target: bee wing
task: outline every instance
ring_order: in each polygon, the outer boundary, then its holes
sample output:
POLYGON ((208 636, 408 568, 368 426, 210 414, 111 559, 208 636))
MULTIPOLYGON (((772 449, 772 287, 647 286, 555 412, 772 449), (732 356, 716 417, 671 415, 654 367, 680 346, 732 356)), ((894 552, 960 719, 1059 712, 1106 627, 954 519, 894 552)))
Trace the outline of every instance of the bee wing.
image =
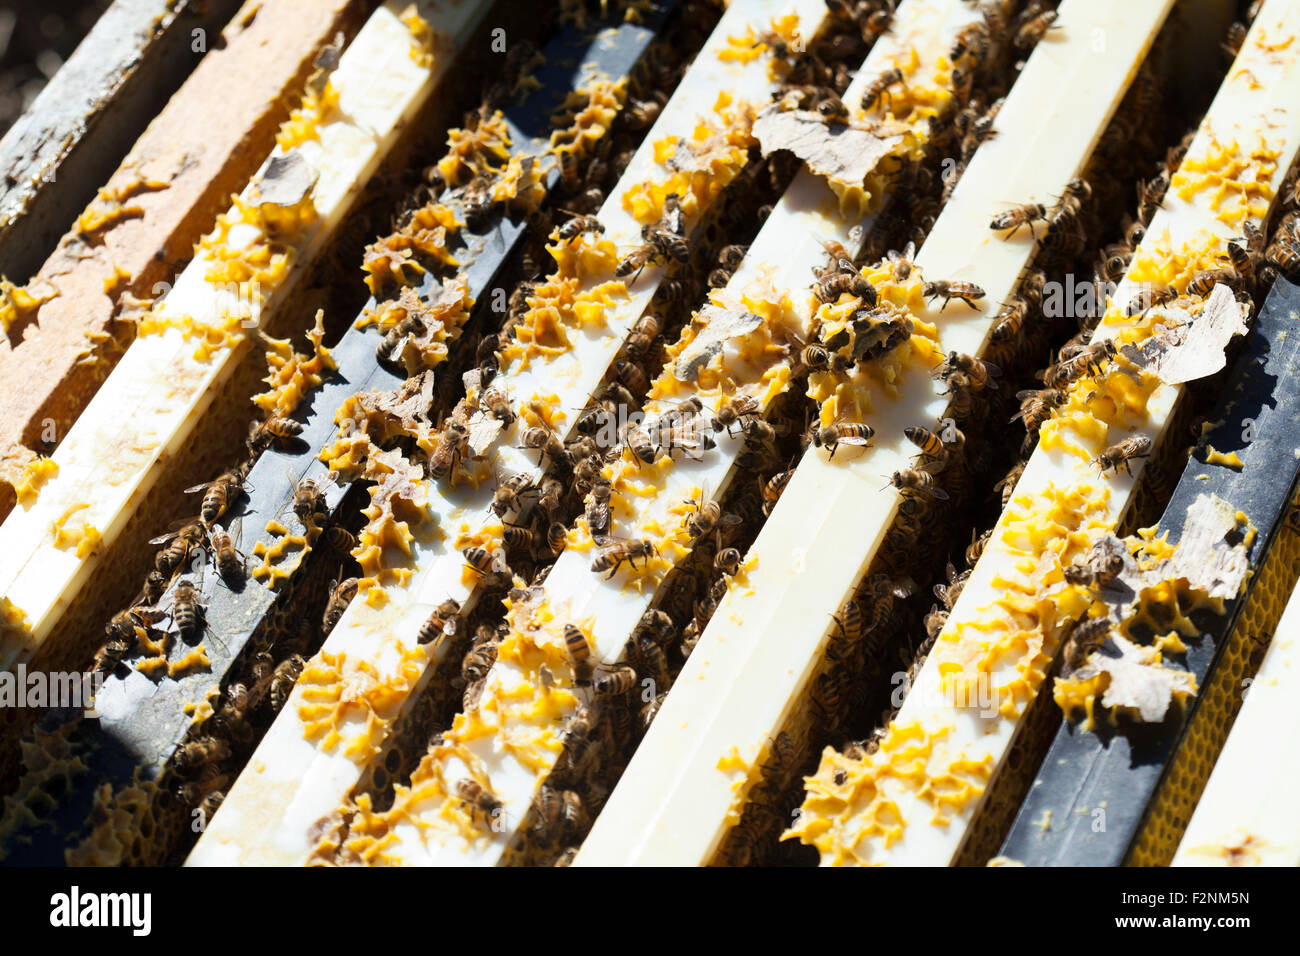
POLYGON ((735 526, 743 523, 743 519, 738 515, 731 513, 727 513, 722 516, 720 520, 720 525, 727 526, 735 526))
POLYGON ((840 444, 854 446, 866 446, 869 442, 871 438, 864 436, 846 436, 838 438, 837 443, 840 444))
POLYGON ((215 482, 209 481, 186 489, 185 488, 184 493, 195 493, 205 491, 215 482))
POLYGON ((199 518, 183 518, 174 520, 169 524, 167 533, 154 538, 150 539, 149 544, 161 544, 176 538, 179 532, 197 521, 199 518))
POLYGON ((983 360, 982 364, 985 371, 988 375, 996 377, 1002 374, 1001 368, 995 364, 986 360, 983 360))
POLYGON ((940 500, 949 500, 949 494, 941 488, 931 484, 927 489, 928 493, 933 497, 940 500))

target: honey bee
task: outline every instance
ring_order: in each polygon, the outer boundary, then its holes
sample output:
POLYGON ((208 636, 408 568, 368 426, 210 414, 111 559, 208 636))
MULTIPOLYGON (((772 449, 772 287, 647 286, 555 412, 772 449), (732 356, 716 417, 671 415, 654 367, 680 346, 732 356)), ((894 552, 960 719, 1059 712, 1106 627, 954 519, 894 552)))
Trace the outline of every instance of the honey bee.
POLYGON ((564 638, 566 650, 575 668, 575 679, 580 684, 588 682, 592 665, 591 660, 592 649, 589 641, 581 629, 571 623, 564 626, 564 638))
POLYGON ((585 515, 589 530, 593 537, 597 535, 607 535, 610 529, 610 501, 612 494, 612 487, 610 481, 604 478, 594 480, 586 502, 585 515))
POLYGON ((1152 449, 1152 439, 1145 435, 1134 435, 1110 446, 1103 451, 1094 462, 1102 474, 1108 470, 1118 471, 1121 464, 1127 473, 1131 475, 1130 460, 1149 456, 1152 449))
POLYGON ((756 398, 746 395, 740 395, 729 399, 725 399, 720 403, 712 420, 712 426, 715 432, 725 430, 731 436, 733 426, 739 425, 743 428, 744 421, 756 415, 759 409, 759 403, 756 398))
POLYGON ((328 473, 324 479, 303 478, 299 479, 287 468, 286 473, 293 488, 291 510, 304 526, 316 515, 325 511, 325 488, 336 482, 333 473, 328 473))
POLYGON ((564 486, 557 479, 548 477, 543 479, 538 500, 538 506, 547 517, 553 520, 557 517, 560 511, 561 503, 564 493, 564 486))
POLYGON ((851 446, 867 446, 875 432, 872 427, 863 423, 850 423, 837 420, 831 425, 810 429, 807 435, 813 446, 818 448, 825 447, 829 452, 828 458, 832 459, 840 444, 851 446))
POLYGON ((239 539, 243 517, 236 519, 229 534, 218 526, 213 527, 210 533, 211 543, 218 572, 228 585, 242 580, 245 573, 245 559, 233 543, 239 539))
POLYGON ((272 708, 277 712, 282 709, 307 664, 304 657, 298 654, 292 654, 280 663, 276 668, 271 678, 269 691, 272 708))
MULTIPOLYGON (((1247 287, 1253 286, 1256 278, 1256 267, 1257 249, 1251 248, 1256 245, 1253 236, 1247 240, 1233 239, 1227 245, 1227 252, 1232 268, 1240 283, 1247 287)), ((1249 233, 1254 230, 1248 220, 1245 224, 1249 233)), ((1258 238, 1262 243, 1262 235, 1258 238)))
POLYGON ((1022 52, 1027 52, 1035 46, 1055 25, 1058 14, 1056 10, 1046 10, 1034 16, 1021 24, 1017 31, 1014 42, 1016 49, 1022 52))
POLYGON ((190 772, 208 764, 217 762, 229 756, 231 752, 230 743, 222 737, 210 736, 196 739, 178 746, 173 754, 172 763, 179 772, 190 772))
POLYGON ((510 476, 496 487, 491 508, 498 517, 502 517, 509 512, 521 510, 524 504, 522 497, 532 488, 533 482, 531 476, 525 473, 517 473, 510 476))
POLYGON ((359 584, 358 578, 352 577, 331 582, 329 597, 322 621, 323 630, 328 634, 340 620, 345 610, 357 593, 359 584))
POLYGON ((461 550, 468 566, 482 575, 486 576, 498 573, 509 575, 509 570, 500 554, 491 552, 479 546, 471 546, 461 550))
POLYGON ((1096 375, 1104 363, 1112 359, 1119 353, 1114 340, 1106 339, 1089 346, 1073 358, 1049 368, 1044 376, 1044 384, 1049 389, 1060 389, 1088 373, 1096 375))
POLYGON ((645 393, 649 387, 649 380, 643 368, 637 363, 623 359, 616 359, 615 364, 615 370, 619 380, 624 386, 634 393, 641 394, 645 393))
POLYGON ((322 535, 322 539, 326 546, 340 555, 348 555, 354 550, 357 544, 357 537, 341 525, 333 524, 326 528, 322 535))
POLYGON ((210 526, 222 515, 230 503, 243 489, 243 478, 239 470, 230 470, 212 481, 185 489, 185 494, 203 492, 200 516, 204 524, 210 526))
POLYGON ((1020 410, 1010 421, 1021 419, 1029 433, 1036 433, 1043 422, 1050 418, 1052 410, 1064 403, 1068 397, 1066 392, 1058 388, 1048 388, 1039 390, 1023 390, 1017 393, 1016 398, 1021 403, 1020 410))
POLYGON ((660 449, 667 451, 669 457, 673 457, 675 452, 682 451, 685 456, 700 461, 704 452, 716 448, 716 442, 706 429, 695 422, 688 422, 683 424, 676 424, 667 428, 655 428, 660 449))
POLYGON ((173 593, 172 619, 182 637, 188 641, 193 638, 203 622, 204 607, 199 601, 198 590, 193 582, 183 578, 177 585, 173 593))
POLYGON ((523 431, 520 438, 525 448, 536 450, 540 452, 539 464, 541 459, 548 459, 556 463, 564 463, 570 460, 562 439, 559 435, 546 425, 538 425, 527 428, 523 431))
POLYGON ((786 486, 794 474, 794 468, 778 473, 764 483, 760 478, 760 493, 763 503, 763 510, 765 515, 770 515, 771 511, 775 506, 786 486))
POLYGON ((466 654, 462 662, 462 678, 469 684, 474 684, 484 679, 497 659, 498 647, 496 640, 491 640, 475 644, 466 654))
POLYGON ((663 104, 656 99, 644 100, 631 99, 624 111, 628 128, 635 130, 645 130, 650 128, 658 118, 662 110, 663 104))
POLYGON ((593 689, 597 697, 606 698, 624 696, 636 686, 637 673, 632 667, 625 664, 618 664, 607 667, 594 678, 593 689))
POLYGON ((456 795, 467 806, 472 820, 477 821, 481 819, 484 825, 491 828, 495 826, 504 809, 504 805, 498 797, 482 784, 472 779, 464 778, 456 782, 456 795))
POLYGON ((624 345, 625 352, 633 359, 639 361, 648 353, 654 342, 662 332, 663 326, 663 319, 655 313, 647 312, 636 322, 624 345))
POLYGON ((606 579, 612 579, 624 562, 628 563, 633 570, 637 570, 636 559, 642 559, 646 563, 651 556, 658 556, 658 550, 650 539, 635 540, 615 538, 611 536, 601 536, 593 539, 601 549, 590 567, 594 573, 609 572, 606 579))
POLYGON ((515 416, 504 391, 493 386, 484 391, 481 401, 494 417, 504 425, 508 426, 515 420, 515 416))
POLYGON ((936 596, 950 612, 957 602, 961 592, 970 576, 970 570, 958 572, 950 561, 946 567, 946 575, 948 580, 946 584, 936 584, 933 589, 936 596))
POLYGON ((994 485, 994 490, 1000 493, 1001 505, 1004 510, 1008 505, 1014 493, 1015 488, 1027 465, 1027 460, 1021 459, 1015 464, 1001 480, 994 485))
POLYGON ((1062 652, 1062 675, 1067 677, 1080 667, 1091 654, 1101 648, 1108 639, 1112 624, 1107 617, 1088 618, 1074 626, 1062 652))
POLYGON ((1241 285, 1241 279, 1233 268, 1221 268, 1210 270, 1200 270, 1189 282, 1186 290, 1187 294, 1202 297, 1208 296, 1212 291, 1215 285, 1221 283, 1235 289, 1241 285))
POLYGON ((135 604, 154 604, 160 599, 166 587, 169 577, 155 568, 146 575, 146 582, 135 604))
POLYGON ((694 543, 714 531, 726 527, 733 527, 741 524, 742 520, 739 516, 723 512, 720 503, 707 499, 707 493, 702 491, 700 500, 692 499, 684 503, 692 506, 693 510, 685 522, 685 527, 694 543))
POLYGON ((991 45, 988 24, 981 22, 976 22, 967 25, 960 30, 955 38, 949 52, 949 61, 955 63, 968 55, 977 63, 983 63, 986 59, 991 45))
POLYGON ((963 281, 936 280, 932 282, 923 283, 923 295, 929 300, 939 297, 944 298, 944 303, 940 310, 942 312, 953 298, 960 299, 975 309, 975 302, 985 297, 985 291, 974 283, 963 281))
POLYGON ((456 633, 457 625, 457 617, 461 608, 460 602, 453 598, 447 598, 434 609, 426 621, 422 623, 417 635, 417 643, 422 645, 430 643, 443 636, 451 636, 456 633))
POLYGON ((868 280, 854 269, 850 272, 840 271, 822 278, 814 285, 814 294, 818 301, 824 303, 836 302, 842 294, 846 293, 861 299, 868 306, 876 306, 877 296, 875 289, 868 280))
POLYGON ((996 215, 990 222, 990 229, 996 231, 1011 230, 1005 238, 1009 239, 1015 235, 1019 228, 1027 225, 1031 231, 1031 236, 1036 237, 1034 230, 1034 224, 1039 221, 1045 221, 1049 218, 1047 209, 1042 203, 1016 205, 996 215))
POLYGON ((588 216, 561 210, 572 216, 559 227, 557 234, 560 241, 571 242, 582 234, 587 233, 594 235, 602 235, 605 231, 605 227, 595 216, 588 216))
POLYGON ((302 433, 304 426, 292 418, 276 416, 261 422, 255 422, 251 425, 247 446, 255 454, 268 447, 272 440, 287 444, 302 433))
POLYGON ((1025 320, 1028 314, 1028 303, 1020 297, 1013 296, 1009 302, 1005 304, 994 320, 995 324, 991 334, 991 341, 997 344, 1002 344, 1010 341, 1019 336, 1025 320))
POLYGON ((387 331, 380 343, 376 348, 376 357, 382 361, 392 361, 396 360, 400 348, 409 335, 421 335, 426 329, 424 319, 418 311, 409 311, 387 331))
POLYGON ((991 537, 993 529, 990 528, 983 533, 978 535, 973 528, 971 544, 967 548, 964 555, 967 566, 973 568, 982 554, 987 544, 991 537))
POLYGON ((633 275, 628 287, 634 284, 643 269, 654 260, 656 253, 656 247, 648 242, 639 246, 630 253, 619 260, 615 267, 614 274, 616 278, 625 278, 630 275, 633 275))
POLYGON ((503 542, 509 548, 516 551, 528 551, 532 549, 534 540, 533 532, 528 528, 507 524, 503 527, 503 542))
MULTIPOLYGON (((934 461, 940 468, 947 462, 949 451, 947 445, 940 435, 926 428, 919 426, 908 426, 904 428, 904 436, 921 450, 922 455, 934 461)), ((953 445, 965 440, 964 436, 957 438, 961 433, 954 428, 953 445)))
POLYGON ((1161 208, 1170 182, 1170 175, 1168 169, 1162 169, 1160 173, 1149 181, 1143 182, 1138 184, 1139 220, 1145 225, 1149 225, 1157 209, 1161 208))
POLYGON ((1125 562, 1122 554, 1115 551, 1107 551, 1101 554, 1090 556, 1090 560, 1082 564, 1076 563, 1062 569, 1064 577, 1069 584, 1080 586, 1104 587, 1113 580, 1123 571, 1125 562))
POLYGON ((1300 274, 1300 237, 1289 230, 1278 229, 1276 238, 1268 247, 1265 254, 1265 258, 1268 263, 1289 277, 1300 274))
POLYGON ((836 95, 828 93, 817 103, 816 110, 826 124, 838 123, 847 124, 850 118, 850 111, 847 105, 836 95))
POLYGON ((652 465, 657 461, 659 448, 655 444, 649 431, 638 424, 627 428, 624 439, 635 460, 641 464, 652 465))
POLYGON ((902 469, 894 472, 890 479, 889 483, 906 496, 915 496, 924 495, 941 500, 946 500, 950 497, 936 482, 933 476, 926 472, 915 469, 902 469))
POLYGON ((935 372, 935 377, 947 380, 953 372, 961 372, 975 387, 982 388, 987 387, 991 380, 1002 374, 1000 368, 991 362, 981 360, 967 354, 955 351, 951 351, 935 372))
POLYGON ((735 575, 740 567, 743 557, 738 548, 730 547, 719 551, 715 557, 714 567, 720 572, 726 575, 735 575))
POLYGON ((567 545, 567 529, 563 522, 553 521, 547 529, 546 540, 547 546, 553 555, 557 556, 564 551, 567 545))
POLYGON ((570 842, 576 839, 585 825, 586 815, 581 798, 574 790, 562 790, 548 783, 543 783, 534 799, 534 808, 536 815, 533 831, 539 838, 570 842))
POLYGON ((870 83, 862 95, 860 103, 862 109, 868 111, 872 110, 878 102, 888 96, 892 109, 892 96, 889 92, 890 87, 904 84, 904 74, 897 67, 884 72, 870 83))
POLYGON ((429 457, 430 476, 437 480, 443 480, 452 474, 462 459, 469 435, 469 428, 459 421, 453 419, 447 421, 439 434, 433 452, 429 457))
POLYGON ((186 521, 177 529, 150 540, 149 544, 167 544, 166 548, 161 549, 155 557, 155 565, 157 572, 169 579, 176 569, 184 563, 193 549, 202 545, 205 536, 204 527, 198 522, 186 521))

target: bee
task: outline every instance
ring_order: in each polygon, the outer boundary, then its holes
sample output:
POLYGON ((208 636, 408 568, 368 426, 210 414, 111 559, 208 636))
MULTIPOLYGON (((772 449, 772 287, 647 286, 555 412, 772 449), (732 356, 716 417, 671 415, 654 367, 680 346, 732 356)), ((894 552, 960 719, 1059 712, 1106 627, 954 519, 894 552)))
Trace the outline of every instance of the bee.
POLYGON ((1162 207, 1164 198, 1170 183, 1170 175, 1168 169, 1162 169, 1158 175, 1149 181, 1143 182, 1138 184, 1139 220, 1144 226, 1149 224, 1156 210, 1162 207))
POLYGON ((827 94, 817 103, 816 110, 826 124, 848 124, 850 117, 850 111, 848 107, 837 95, 827 94))
POLYGON ((1044 384, 1049 389, 1060 389, 1088 373, 1096 375, 1104 363, 1118 355, 1118 349, 1113 339, 1106 339, 1088 346, 1085 350, 1069 360, 1049 368, 1044 376, 1044 384))
POLYGON ((627 255, 620 259, 615 268, 614 272, 615 278, 624 278, 632 274, 633 277, 629 285, 634 284, 640 273, 652 260, 655 254, 655 247, 648 243, 639 246, 627 255))
POLYGON ((1102 647, 1108 638, 1112 625, 1107 617, 1088 618, 1074 626, 1062 652, 1062 676, 1068 676, 1080 667, 1091 654, 1102 647))
POLYGON ((740 424, 743 430, 744 422, 757 414, 759 410, 759 401, 755 398, 745 394, 721 401, 711 421, 714 432, 725 430, 732 436, 732 427, 740 424))
POLYGON ((631 99, 624 111, 628 128, 635 130, 645 130, 650 128, 658 118, 664 105, 656 99, 643 100, 631 99))
POLYGON ((462 677, 466 683, 471 684, 476 683, 484 679, 497 659, 498 648, 496 640, 489 640, 475 644, 466 654, 462 661, 462 677))
POLYGON ((1001 480, 994 485, 994 490, 1000 494, 1001 505, 1004 510, 1011 500, 1016 486, 1026 467, 1028 461, 1021 459, 1015 464, 1001 480))
POLYGON ((991 537, 993 529, 990 528, 978 536, 973 528, 971 544, 967 548, 964 555, 966 563, 968 567, 974 567, 991 537))
POLYGON ((740 244, 732 244, 724 247, 719 252, 718 261, 722 267, 733 271, 741 265, 748 250, 748 245, 740 244))
MULTIPOLYGON (((605 227, 596 217, 572 213, 568 213, 571 217, 559 227, 557 234, 560 241, 571 242, 586 232, 595 235, 602 235, 605 231, 605 227)), ((567 213, 568 211, 560 210, 567 213)))
POLYGON ((655 696, 652 700, 643 705, 638 715, 638 719, 643 733, 648 730, 666 700, 667 692, 661 692, 655 696))
POLYGON ((567 547, 567 529, 563 522, 553 521, 548 528, 546 538, 547 545, 553 555, 558 556, 567 547))
POLYGON ((763 510, 765 515, 770 515, 771 511, 775 506, 786 486, 794 474, 794 468, 778 473, 764 483, 760 478, 760 493, 763 503, 763 510))
POLYGON ((293 488, 291 510, 302 524, 307 525, 313 516, 325 510, 325 487, 335 482, 334 474, 329 472, 325 478, 320 480, 309 478, 298 479, 290 470, 285 469, 293 488))
POLYGON ((559 514, 564 491, 564 485, 556 479, 547 477, 543 479, 538 500, 538 506, 547 517, 553 520, 559 514))
POLYGON ((209 764, 203 768, 199 780, 178 784, 175 792, 180 801, 189 806, 202 806, 206 815, 209 811, 214 813, 224 798, 222 790, 230 781, 230 774, 221 772, 215 765, 209 764))
POLYGON ((1047 209, 1042 203, 1016 205, 996 215, 990 222, 990 229, 996 231, 1011 230, 1005 238, 1009 239, 1015 235, 1019 228, 1027 225, 1031 231, 1031 236, 1036 237, 1034 230, 1034 224, 1039 221, 1045 221, 1049 218, 1047 209))
POLYGON ((341 525, 332 524, 322 533, 322 539, 327 547, 341 555, 348 555, 354 550, 357 544, 357 537, 341 525))
POLYGON ((743 557, 738 548, 730 547, 719 551, 715 557, 714 567, 720 572, 726 575, 734 575, 739 570, 743 557))
POLYGON ((139 604, 154 604, 160 599, 166 587, 169 577, 155 568, 146 575, 146 581, 139 598, 135 603, 139 604))
POLYGON ((947 584, 936 584, 933 589, 936 596, 950 612, 953 609, 971 573, 968 569, 959 573, 949 561, 946 567, 947 584))
POLYGON ((606 698, 624 696, 636 686, 637 673, 630 665, 620 664, 608 667, 595 677, 593 684, 593 689, 597 697, 606 698))
POLYGON ((239 539, 242 522, 242 516, 234 522, 230 534, 215 525, 210 532, 211 543, 218 572, 228 584, 242 580, 245 572, 245 559, 233 544, 239 539))
POLYGON ((1300 273, 1300 239, 1292 232, 1288 230, 1278 229, 1276 238, 1268 247, 1265 254, 1266 262, 1288 276, 1294 276, 1300 273))
POLYGON ((1066 392, 1058 388, 1048 388, 1039 390, 1023 390, 1017 393, 1016 398, 1021 404, 1020 411, 1010 420, 1022 419, 1028 432, 1036 433, 1043 422, 1049 419, 1053 409, 1063 404, 1068 397, 1066 392))
POLYGON ((821 278, 814 287, 814 294, 818 301, 824 303, 835 303, 843 293, 847 293, 861 299, 868 306, 876 306, 877 296, 875 289, 868 280, 854 269, 850 272, 841 271, 821 278))
POLYGON ((430 474, 434 479, 441 480, 452 474, 462 458, 469 434, 468 426, 454 419, 446 422, 439 435, 432 454, 429 457, 430 474))
POLYGON ((982 63, 986 60, 990 46, 989 28, 987 24, 982 22, 975 22, 967 25, 960 30, 955 38, 949 52, 949 61, 955 63, 968 55, 972 58, 975 63, 982 63))
POLYGON ((581 410, 575 422, 575 429, 581 435, 592 435, 599 431, 616 416, 615 410, 610 407, 611 403, 606 400, 594 400, 581 410))
POLYGON ((482 784, 472 779, 465 778, 458 781, 456 785, 457 797, 467 806, 472 820, 482 820, 488 827, 494 827, 504 808, 503 804, 498 797, 482 784))
POLYGON ((987 387, 991 380, 1002 374, 1000 368, 991 362, 983 361, 967 354, 955 351, 951 351, 935 373, 935 377, 946 379, 954 372, 960 372, 975 386, 979 388, 987 387))
POLYGON ((929 641, 935 640, 945 625, 950 615, 950 610, 934 605, 931 610, 923 619, 923 624, 929 641))
POLYGON ((530 529, 514 525, 506 524, 503 530, 503 542, 508 548, 518 551, 531 551, 534 540, 534 534, 530 529))
POLYGON ((196 739, 178 746, 173 754, 172 761, 176 769, 181 772, 189 772, 204 766, 224 759, 230 755, 231 749, 229 742, 222 737, 210 736, 196 739))
POLYGON ((698 423, 689 422, 684 424, 677 424, 667 428, 657 428, 656 433, 660 448, 667 451, 669 457, 673 457, 673 453, 680 450, 685 456, 699 461, 705 452, 716 448, 716 443, 711 434, 698 423))
POLYGON ((524 504, 522 497, 532 488, 533 482, 531 476, 525 473, 516 473, 497 485, 494 494, 491 508, 498 517, 502 517, 508 512, 521 510, 524 504))
POLYGON ((292 654, 277 666, 271 678, 269 691, 272 708, 277 712, 282 709, 306 665, 306 661, 302 655, 292 654))
POLYGON ((851 446, 867 446, 874 433, 874 429, 864 423, 851 423, 838 421, 830 425, 811 429, 806 433, 813 446, 818 448, 825 447, 829 452, 829 458, 832 459, 840 444, 851 446))
POLYGON ((494 574, 499 572, 508 575, 509 571, 500 555, 489 551, 479 546, 470 546, 462 550, 462 554, 470 568, 485 576, 494 574))
POLYGON ((453 598, 447 598, 433 610, 429 617, 420 627, 417 637, 417 642, 422 645, 430 643, 444 635, 451 636, 456 633, 457 623, 457 617, 461 608, 460 602, 453 598))
POLYGON ((962 281, 934 280, 936 281, 923 283, 923 295, 929 300, 939 297, 944 298, 944 303, 940 310, 942 312, 953 298, 960 299, 975 309, 975 302, 985 297, 985 291, 974 283, 962 281))
POLYGON ((523 447, 540 451, 541 456, 539 460, 548 458, 555 463, 563 463, 569 461, 569 456, 562 440, 559 435, 546 425, 537 425, 525 429, 520 436, 523 447))
POLYGON ((411 335, 421 335, 425 330, 426 326, 423 318, 417 311, 409 311, 387 331, 380 343, 376 348, 376 357, 381 360, 393 360, 397 357, 398 351, 405 339, 411 335))
POLYGON ((683 263, 689 260, 690 254, 690 248, 685 238, 677 231, 654 227, 643 227, 643 237, 652 250, 652 254, 657 260, 665 262, 672 260, 683 263))
POLYGON ((173 594, 173 602, 171 617, 182 637, 188 641, 193 637, 203 621, 204 609, 198 598, 198 591, 194 583, 187 579, 183 579, 177 584, 173 594))
POLYGON ((1256 258, 1250 247, 1253 243, 1248 240, 1233 239, 1227 245, 1227 252, 1232 268, 1239 282, 1248 287, 1254 284, 1255 278, 1255 266, 1256 258))
POLYGON ((261 422, 254 422, 251 426, 247 444, 250 449, 260 450, 266 448, 273 439, 283 444, 287 444, 302 433, 304 427, 301 423, 291 418, 276 416, 261 422))
POLYGON ((1027 301, 1017 296, 1013 296, 1009 303, 1005 304, 994 320, 995 324, 991 334, 991 341, 998 344, 1002 344, 1010 341, 1019 336, 1029 310, 1027 301))
POLYGON ((645 393, 649 387, 649 380, 643 368, 637 363, 623 359, 616 359, 615 364, 615 370, 619 381, 633 393, 645 393))
POLYGON ((489 387, 482 395, 481 402, 503 425, 508 426, 516 419, 504 391, 494 387, 489 387))
POLYGON ((575 668, 575 679, 580 683, 585 683, 589 681, 591 666, 591 645, 585 634, 576 625, 566 624, 564 628, 564 638, 566 650, 575 668))
POLYGON ((230 503, 240 492, 243 486, 243 478, 238 470, 231 470, 211 481, 185 489, 185 494, 203 492, 200 516, 204 524, 210 526, 222 515, 230 503))
POLYGON ((933 476, 926 472, 915 469, 901 469, 892 474, 889 483, 906 496, 918 496, 923 494, 936 499, 945 500, 949 498, 948 493, 938 486, 933 476))
POLYGON ((653 440, 649 431, 640 425, 629 426, 625 434, 625 441, 635 460, 640 464, 653 465, 657 459, 659 450, 653 440))
MULTIPOLYGON (((944 440, 937 434, 929 429, 919 426, 908 426, 904 428, 904 436, 921 450, 922 455, 928 457, 941 465, 946 463, 949 454, 949 450, 944 440)), ((954 428, 954 444, 958 443, 956 436, 962 434, 954 428)))
POLYGON ((685 527, 694 542, 723 527, 732 527, 742 524, 742 519, 737 515, 723 512, 720 504, 712 500, 705 500, 708 495, 702 491, 700 500, 691 499, 685 502, 694 509, 685 522, 685 527))
POLYGON ((184 563, 193 549, 203 543, 205 535, 202 523, 189 521, 182 523, 180 528, 150 540, 149 544, 167 544, 166 548, 161 549, 155 557, 155 566, 158 573, 169 579, 176 569, 184 563))
POLYGON ((1029 19, 1018 27, 1014 42, 1016 49, 1022 52, 1027 52, 1039 42, 1055 25, 1058 14, 1056 10, 1046 10, 1029 19))
POLYGON ((589 530, 593 537, 598 534, 603 535, 608 534, 610 527, 610 501, 612 494, 612 487, 610 481, 602 477, 594 481, 586 500, 585 515, 589 530))
POLYGON ((1234 269, 1228 268, 1198 271, 1194 277, 1188 284, 1186 290, 1187 294, 1202 297, 1208 296, 1215 285, 1221 283, 1235 289, 1240 285, 1240 278, 1234 269))
POLYGON ((612 579, 624 562, 628 563, 633 570, 637 570, 636 559, 642 559, 646 563, 651 556, 658 556, 658 550, 649 539, 634 540, 626 539, 618 539, 611 536, 601 536, 594 539, 597 545, 601 548, 591 566, 591 570, 596 573, 608 571, 607 579, 612 579))
POLYGON ((663 320, 658 314, 647 312, 635 324, 625 343, 624 348, 626 352, 632 359, 639 361, 648 353, 654 342, 662 332, 663 326, 663 320))
POLYGON ((347 607, 358 592, 359 580, 354 577, 344 579, 331 582, 329 596, 322 621, 323 630, 328 634, 339 621, 347 607))
POLYGON ((554 839, 564 842, 570 842, 576 839, 585 825, 586 817, 581 797, 574 790, 561 790, 547 782, 538 789, 534 802, 536 817, 533 831, 539 838, 554 839))
POLYGON ((870 83, 862 95, 860 105, 863 110, 870 111, 882 98, 889 97, 892 109, 892 96, 889 92, 890 87, 904 84, 904 74, 897 67, 884 72, 870 83))
POLYGON ((1115 579, 1125 569, 1123 555, 1115 551, 1109 551, 1103 554, 1095 556, 1084 564, 1073 564, 1063 569, 1063 574, 1066 581, 1073 585, 1103 587, 1115 579))
POLYGON ((1152 439, 1145 435, 1134 435, 1106 448, 1094 462, 1102 473, 1108 470, 1117 471, 1122 464, 1126 472, 1131 475, 1130 460, 1150 456, 1152 448, 1152 439))

